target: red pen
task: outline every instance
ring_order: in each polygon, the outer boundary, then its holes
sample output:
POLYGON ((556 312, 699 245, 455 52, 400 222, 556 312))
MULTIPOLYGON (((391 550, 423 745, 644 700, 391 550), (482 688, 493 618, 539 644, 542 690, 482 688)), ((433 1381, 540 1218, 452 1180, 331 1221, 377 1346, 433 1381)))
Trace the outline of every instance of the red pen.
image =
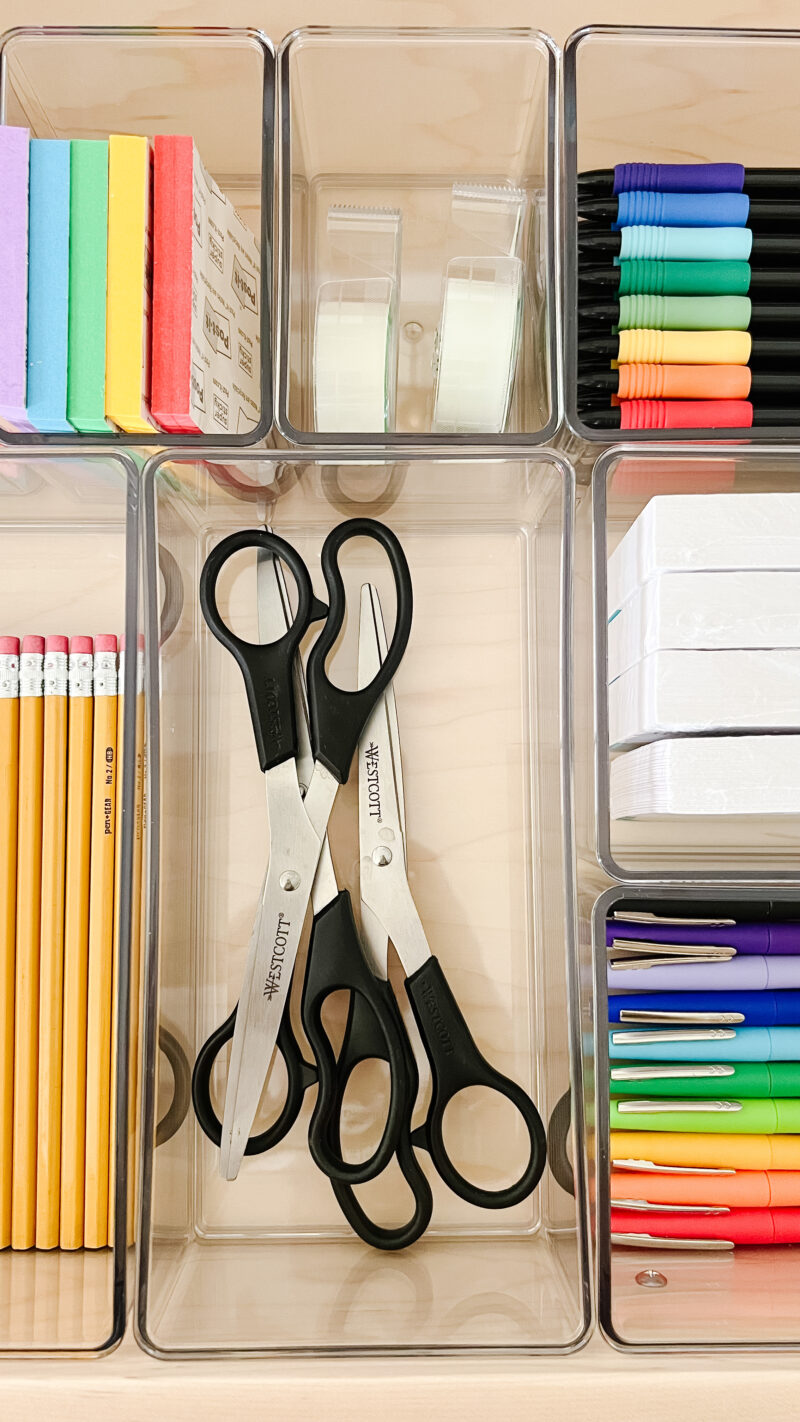
POLYGON ((637 1247, 704 1249, 732 1248, 737 1245, 800 1244, 800 1208, 763 1209, 729 1209, 710 1206, 691 1212, 658 1211, 646 1206, 642 1209, 611 1209, 611 1243, 637 1247))

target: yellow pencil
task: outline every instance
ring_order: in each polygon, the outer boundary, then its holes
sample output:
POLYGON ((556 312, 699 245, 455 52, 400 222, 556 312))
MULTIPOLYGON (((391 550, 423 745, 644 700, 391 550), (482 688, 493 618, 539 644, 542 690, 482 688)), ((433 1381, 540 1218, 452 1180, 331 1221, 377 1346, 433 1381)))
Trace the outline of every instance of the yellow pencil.
POLYGON ((129 1159, 128 1182, 128 1244, 133 1245, 139 1134, 139 1104, 138 1091, 141 1067, 140 1050, 140 1008, 142 937, 144 919, 142 899, 142 878, 144 826, 145 749, 144 744, 144 638, 140 636, 137 654, 136 706, 134 836, 131 905, 130 1046, 129 1063, 128 1119, 129 1159))
POLYGON ((41 891, 43 739, 43 668, 44 638, 36 636, 23 637, 20 664, 19 802, 18 813, 13 1135, 12 1150, 12 1249, 27 1249, 35 1245, 37 1133, 39 965, 41 891))
POLYGON ((0 639, 0 1250, 11 1244, 14 1037, 15 960, 16 952, 16 895, 19 717, 19 638, 6 636, 0 639))
POLYGON ((113 966, 114 910, 117 705, 117 636, 105 635, 95 638, 91 856, 89 910, 89 953, 87 1010, 86 1093, 86 1140, 84 1246, 91 1248, 106 1247, 108 1239, 108 1212, 111 1009, 113 966))
POLYGON ((64 636, 48 636, 45 642, 44 673, 44 753, 39 1009, 38 1120, 38 1146, 36 1200, 36 1248, 43 1249, 57 1248, 60 1234, 60 1189, 63 973, 64 924, 68 687, 68 639, 64 636))
POLYGON ((117 1051, 119 1024, 118 999, 119 987, 120 937, 120 908, 122 857, 123 800, 120 768, 124 757, 124 670, 125 654, 123 637, 120 642, 118 665, 117 726, 117 764, 118 770, 115 824, 114 923, 111 1004, 110 1111, 108 1164, 108 1228, 107 1241, 109 1248, 114 1246, 115 1218, 116 1151, 117 1122, 116 1115, 116 1077, 118 1056, 117 1051))
POLYGON ((72 637, 69 658, 68 744, 62 1065, 62 1119, 60 1244, 63 1249, 78 1249, 83 1246, 84 1207, 86 1078, 86 1037, 93 713, 93 645, 91 637, 72 637))

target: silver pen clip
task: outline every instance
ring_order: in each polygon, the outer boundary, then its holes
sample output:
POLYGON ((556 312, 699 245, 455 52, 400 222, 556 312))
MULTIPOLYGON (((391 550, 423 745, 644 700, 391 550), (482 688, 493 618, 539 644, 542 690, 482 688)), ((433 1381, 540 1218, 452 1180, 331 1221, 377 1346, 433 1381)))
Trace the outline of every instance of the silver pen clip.
POLYGON ((704 1023, 743 1024, 745 1019, 743 1013, 727 1012, 684 1012, 654 1009, 620 1009, 620 1022, 643 1023, 657 1022, 681 1024, 704 1023))
POLYGON ((613 1045, 639 1045, 653 1043, 679 1043, 735 1040, 736 1030, 708 1028, 704 1029, 629 1031, 611 1031, 611 1041, 613 1045))
POLYGON ((616 910, 612 913, 610 921, 626 923, 684 927, 731 927, 736 925, 736 919, 708 917, 710 918, 675 916, 663 916, 647 911, 623 910, 616 910))
POLYGON ((631 1158, 627 1159, 612 1159, 611 1164, 613 1169, 635 1172, 674 1175, 725 1176, 733 1176, 737 1172, 732 1168, 704 1167, 689 1166, 683 1167, 674 1165, 658 1164, 650 1161, 631 1158))
POLYGON ((627 1066, 623 1067, 611 1067, 610 1078, 612 1082, 684 1079, 701 1079, 727 1077, 735 1074, 734 1065, 726 1064, 687 1063, 683 1064, 627 1066))
POLYGON ((654 1100, 635 1100, 623 1098, 616 1102, 619 1114, 667 1114, 676 1112, 687 1113, 691 1112, 704 1113, 734 1113, 742 1111, 741 1101, 725 1100, 709 1100, 693 1098, 686 1100, 681 1099, 671 1100, 661 1098, 654 1100))
POLYGON ((734 1249, 734 1241, 711 1239, 682 1239, 645 1234, 621 1233, 611 1233, 611 1244, 637 1248, 702 1251, 726 1251, 734 1249))
POLYGON ((695 1215, 723 1215, 731 1213, 729 1207, 723 1206, 674 1204, 670 1203, 655 1203, 637 1199, 612 1199, 610 1203, 611 1207, 653 1213, 695 1215))

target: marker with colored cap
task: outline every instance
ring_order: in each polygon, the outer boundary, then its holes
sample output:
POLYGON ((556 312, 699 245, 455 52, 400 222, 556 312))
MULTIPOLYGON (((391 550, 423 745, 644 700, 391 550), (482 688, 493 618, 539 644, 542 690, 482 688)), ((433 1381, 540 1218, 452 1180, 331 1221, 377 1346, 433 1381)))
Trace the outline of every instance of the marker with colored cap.
POLYGON ((800 403, 789 407, 766 406, 758 409, 748 401, 733 400, 626 400, 613 407, 581 410, 581 418, 589 428, 601 430, 744 429, 763 427, 793 427, 800 424, 800 403))
POLYGON ((672 296, 713 296, 757 294, 764 297, 796 292, 800 287, 800 268, 754 267, 747 261, 680 261, 624 260, 614 264, 606 263, 582 266, 579 272, 579 296, 592 299, 593 295, 608 294, 621 296, 644 293, 672 296))
POLYGON ((610 329, 643 329, 699 331, 739 330, 759 334, 780 333, 800 329, 800 307, 793 304, 766 302, 752 302, 748 296, 663 296, 655 294, 625 295, 616 300, 592 300, 579 305, 579 319, 583 328, 598 326, 610 329))
POLYGON ((631 992, 690 991, 713 992, 800 989, 800 957, 790 955, 770 957, 762 955, 741 955, 725 961, 686 963, 679 955, 658 966, 638 967, 630 959, 610 963, 607 969, 608 990, 631 992))
POLYGON ((780 1171, 752 1170, 711 1170, 704 1172, 651 1165, 650 1169, 612 1169, 609 1186, 612 1204, 619 1207, 642 1202, 679 1209, 682 1205, 691 1209, 701 1205, 747 1208, 774 1208, 800 1206, 800 1172, 791 1170, 780 1171))
MULTIPOLYGON (((749 365, 669 365, 630 363, 613 368, 581 369, 577 382, 578 401, 591 403, 596 396, 616 396, 621 400, 644 399, 689 400, 746 400, 750 397, 785 396, 785 404, 790 405, 800 390, 800 379, 795 371, 755 370, 749 365)), ((796 947, 790 951, 800 952, 800 935, 796 947)))
POLYGON ((614 230, 632 226, 685 227, 717 228, 722 227, 748 227, 751 231, 770 232, 797 229, 800 224, 800 201, 776 198, 756 198, 752 200, 744 193, 662 193, 644 190, 622 192, 615 198, 580 198, 578 205, 578 219, 597 226, 610 224, 614 230))
POLYGON ((783 267, 800 263, 800 236, 783 233, 753 233, 749 227, 724 227, 708 228, 686 227, 632 226, 616 231, 579 223, 577 238, 579 255, 611 257, 622 260, 691 261, 750 261, 754 265, 770 265, 783 267))
POLYGON ((750 1246, 789 1245, 800 1243, 800 1208, 768 1209, 736 1209, 718 1213, 649 1212, 644 1210, 612 1208, 610 1215, 611 1240, 613 1244, 631 1247, 697 1249, 730 1249, 737 1245, 750 1246))
POLYGON ((611 336, 579 336, 579 356, 584 362, 616 361, 622 364, 637 363, 684 364, 747 364, 753 361, 760 364, 797 365, 800 360, 800 340, 791 337, 761 336, 739 331, 659 331, 648 329, 628 329, 611 336))
POLYGON ((691 1133, 663 1130, 656 1132, 631 1131, 626 1123, 626 1129, 611 1131, 609 1140, 611 1161, 618 1166, 639 1160, 661 1165, 707 1169, 800 1169, 800 1137, 791 1135, 732 1133, 719 1133, 697 1130, 691 1133))
POLYGON ((610 197, 627 191, 642 190, 666 193, 735 193, 745 191, 750 195, 790 195, 796 193, 800 200, 800 168, 760 167, 746 168, 738 163, 661 164, 628 162, 608 169, 588 170, 578 175, 577 183, 579 197, 610 197))

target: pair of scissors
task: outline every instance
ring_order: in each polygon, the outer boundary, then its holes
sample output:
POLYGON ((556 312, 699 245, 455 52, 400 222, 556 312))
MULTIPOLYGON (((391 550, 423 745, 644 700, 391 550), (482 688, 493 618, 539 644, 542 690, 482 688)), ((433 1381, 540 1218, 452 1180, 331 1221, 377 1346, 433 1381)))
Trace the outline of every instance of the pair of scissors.
MULTIPOLYGON (((522 1088, 487 1062, 475 1042, 438 959, 433 956, 408 882, 404 795, 395 694, 391 683, 380 697, 361 735, 358 757, 359 795, 359 853, 362 936, 369 967, 386 988, 382 1008, 388 1020, 380 1037, 373 1030, 381 1011, 367 1018, 359 995, 353 992, 341 1052, 330 1065, 336 1080, 336 1098, 326 1115, 331 1133, 338 1136, 348 1080, 357 1065, 369 1058, 389 1061, 383 1044, 390 1039, 389 1021, 404 1035, 401 1128, 395 1144, 396 1160, 414 1198, 414 1209, 406 1225, 390 1228, 372 1222, 347 1181, 335 1180, 332 1188, 346 1217, 363 1240, 381 1250, 399 1249, 413 1243, 426 1229, 433 1211, 430 1184, 415 1155, 415 1148, 427 1152, 438 1175, 457 1196, 482 1209, 513 1207, 532 1194, 542 1173, 546 1154, 545 1132, 536 1106, 522 1088), (529 1143, 528 1161, 516 1182, 498 1189, 481 1188, 468 1179, 453 1161, 445 1145, 443 1123, 448 1106, 459 1093, 478 1085, 510 1101, 523 1120, 529 1143), (430 1072, 431 1098, 423 1123, 413 1128, 419 1081, 415 1057, 399 1007, 388 981, 390 941, 403 967, 405 989, 430 1072)), ((362 588, 358 672, 359 685, 369 685, 387 661, 386 639, 377 590, 368 584, 362 588)), ((334 988, 313 983, 307 992, 314 1018, 319 1021, 325 998, 334 988)), ((342 974, 336 985, 349 986, 342 974)))
MULTIPOLYGON (((200 605, 211 632, 236 659, 244 679, 261 769, 264 774, 269 820, 269 860, 252 934, 237 1008, 200 1051, 193 1075, 193 1097, 200 1124, 220 1145, 220 1173, 235 1180, 245 1153, 254 1154, 278 1142, 294 1122, 310 1077, 291 1028, 288 1005, 294 965, 320 858, 325 850, 327 825, 338 790, 347 780, 359 736, 377 699, 395 674, 407 646, 412 616, 412 587, 407 563, 398 539, 388 527, 370 518, 355 518, 334 527, 322 546, 321 563, 329 596, 329 607, 315 599, 305 562, 291 545, 268 529, 243 530, 227 537, 209 553, 200 578, 200 605), (324 667, 344 621, 347 600, 338 559, 345 543, 356 538, 371 538, 386 552, 395 584, 397 618, 387 657, 370 684, 351 692, 335 686, 324 667), (231 557, 250 548, 288 566, 297 587, 297 609, 288 615, 273 596, 262 643, 246 643, 227 626, 219 611, 216 593, 220 572, 231 557), (296 661, 300 643, 313 622, 324 620, 305 669, 311 757, 303 793, 298 765, 299 743, 295 696, 296 661), (289 1091, 280 1117, 268 1130, 251 1139, 250 1134, 277 1046, 288 1065, 289 1091), (210 1074, 215 1058, 229 1038, 232 1042, 221 1127, 210 1105, 210 1074)), ((366 966, 346 890, 314 916, 308 962, 332 963, 334 950, 352 955, 366 1012, 375 1012, 381 990, 366 966)), ((325 1110, 334 1098, 334 1082, 320 1086, 309 1133, 311 1154, 326 1174, 357 1184, 369 1179, 390 1160, 401 1097, 393 1090, 383 1139, 370 1160, 349 1164, 332 1151, 325 1110)), ((384 1041, 384 1051, 401 1074, 402 1041, 397 1034, 384 1041)), ((321 1043, 311 1043, 323 1074, 329 1059, 321 1043)), ((392 1029, 384 1013, 376 1016, 376 1031, 392 1029)), ((318 1036, 328 1042, 322 1026, 318 1036)))

